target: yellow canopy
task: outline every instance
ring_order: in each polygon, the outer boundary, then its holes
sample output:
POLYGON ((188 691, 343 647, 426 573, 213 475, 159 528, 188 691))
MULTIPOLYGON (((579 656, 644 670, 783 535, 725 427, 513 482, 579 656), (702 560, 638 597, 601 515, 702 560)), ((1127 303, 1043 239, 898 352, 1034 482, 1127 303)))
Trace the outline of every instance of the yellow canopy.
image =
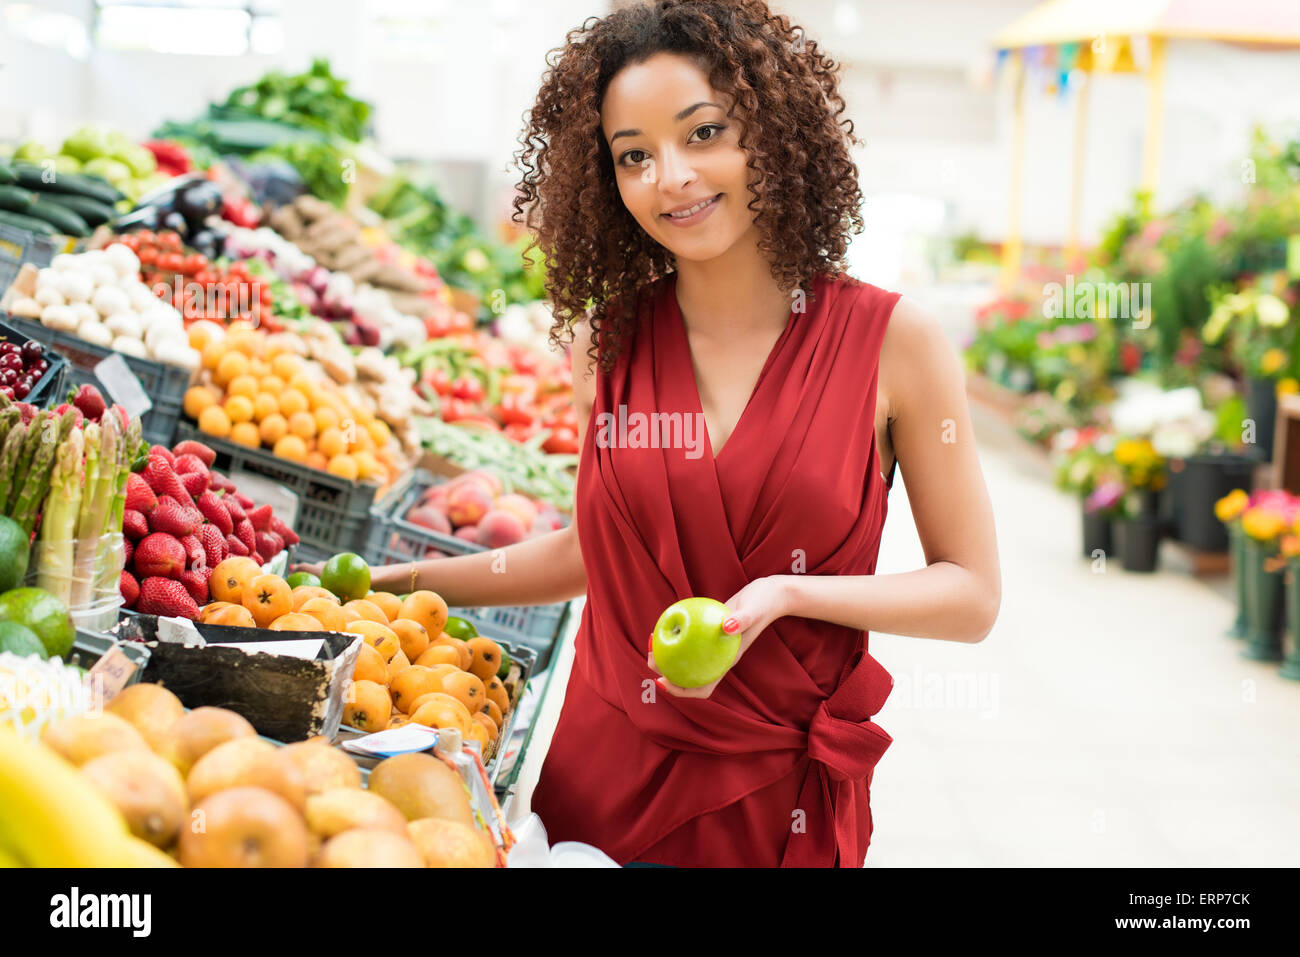
POLYGON ((1300 4, 1284 0, 1047 0, 1006 26, 994 39, 994 45, 1002 50, 1072 42, 1089 42, 1098 38, 1150 37, 1212 40, 1283 47, 1300 47, 1300 4))

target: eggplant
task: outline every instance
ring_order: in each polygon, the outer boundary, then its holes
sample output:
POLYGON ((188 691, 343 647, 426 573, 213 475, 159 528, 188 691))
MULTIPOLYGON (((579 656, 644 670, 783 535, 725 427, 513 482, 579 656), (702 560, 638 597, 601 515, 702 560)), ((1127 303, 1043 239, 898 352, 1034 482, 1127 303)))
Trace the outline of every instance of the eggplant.
POLYGON ((177 192, 171 204, 172 209, 184 216, 192 232, 197 232, 203 228, 204 221, 210 216, 221 212, 223 201, 222 191, 219 185, 209 180, 205 180, 192 184, 177 192))

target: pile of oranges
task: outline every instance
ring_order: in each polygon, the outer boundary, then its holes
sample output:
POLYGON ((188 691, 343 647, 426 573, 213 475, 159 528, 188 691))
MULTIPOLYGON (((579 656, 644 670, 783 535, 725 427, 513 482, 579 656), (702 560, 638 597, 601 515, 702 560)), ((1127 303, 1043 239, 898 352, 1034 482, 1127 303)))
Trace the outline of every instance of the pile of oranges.
POLYGON ((416 591, 402 599, 385 592, 369 592, 365 598, 344 602, 323 587, 304 585, 292 588, 280 576, 264 573, 253 559, 232 556, 212 569, 208 587, 213 601, 201 610, 201 623, 293 631, 327 631, 359 635, 363 640, 346 700, 343 722, 359 730, 373 732, 411 722, 437 728, 457 728, 466 740, 479 740, 485 759, 490 758, 511 705, 510 696, 499 675, 503 651, 497 643, 483 636, 463 640, 444 633, 449 613, 445 601, 433 591, 416 591))
POLYGON ((401 453, 388 425, 342 389, 326 375, 313 375, 312 365, 302 353, 302 344, 290 333, 271 335, 238 320, 225 330, 213 323, 195 322, 188 330, 190 345, 202 354, 199 381, 185 392, 184 413, 195 420, 203 433, 253 448, 269 448, 276 456, 351 480, 371 480, 385 486, 402 471, 401 453))

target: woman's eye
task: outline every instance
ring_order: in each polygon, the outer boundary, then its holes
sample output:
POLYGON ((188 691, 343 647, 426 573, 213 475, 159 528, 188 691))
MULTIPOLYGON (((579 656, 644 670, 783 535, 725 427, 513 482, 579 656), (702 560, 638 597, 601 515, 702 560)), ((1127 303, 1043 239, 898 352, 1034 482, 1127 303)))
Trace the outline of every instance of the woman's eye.
POLYGON ((626 161, 631 160, 631 165, 637 165, 642 162, 642 160, 634 159, 635 156, 645 156, 644 151, 636 150, 631 150, 623 155, 622 160, 624 161, 624 165, 627 165, 626 161))
POLYGON ((715 131, 714 134, 703 138, 706 140, 710 140, 716 138, 716 134, 721 132, 723 128, 722 126, 715 124, 709 124, 699 128, 696 132, 697 134, 701 134, 707 131, 715 131))

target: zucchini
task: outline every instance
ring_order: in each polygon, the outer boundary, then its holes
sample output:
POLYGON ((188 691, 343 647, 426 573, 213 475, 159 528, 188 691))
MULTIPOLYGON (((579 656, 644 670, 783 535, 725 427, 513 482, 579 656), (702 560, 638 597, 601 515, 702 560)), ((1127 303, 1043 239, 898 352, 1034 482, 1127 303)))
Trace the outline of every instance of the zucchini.
POLYGON ((35 200, 26 214, 43 220, 54 226, 57 231, 64 234, 79 237, 89 236, 91 230, 86 221, 72 210, 54 203, 45 202, 43 194, 37 194, 35 200))
POLYGON ((46 206, 53 205, 69 210, 82 218, 92 228, 103 224, 115 218, 117 214, 112 206, 87 197, 73 194, 53 193, 40 194, 40 202, 46 206))
POLYGON ((16 176, 9 164, 4 161, 0 161, 0 185, 13 185, 16 181, 16 176))
POLYGON ((0 210, 0 224, 35 233, 45 236, 52 236, 57 232, 50 223, 41 219, 4 210, 0 210))
POLYGON ((124 198, 123 194, 104 180, 95 177, 78 174, 56 173, 49 182, 45 181, 43 167, 27 164, 15 164, 13 170, 17 177, 18 184, 33 191, 82 195, 107 204, 115 203, 124 198))
POLYGON ((20 187, 9 185, 0 185, 0 209, 21 213, 27 213, 33 202, 34 194, 27 190, 20 187))

